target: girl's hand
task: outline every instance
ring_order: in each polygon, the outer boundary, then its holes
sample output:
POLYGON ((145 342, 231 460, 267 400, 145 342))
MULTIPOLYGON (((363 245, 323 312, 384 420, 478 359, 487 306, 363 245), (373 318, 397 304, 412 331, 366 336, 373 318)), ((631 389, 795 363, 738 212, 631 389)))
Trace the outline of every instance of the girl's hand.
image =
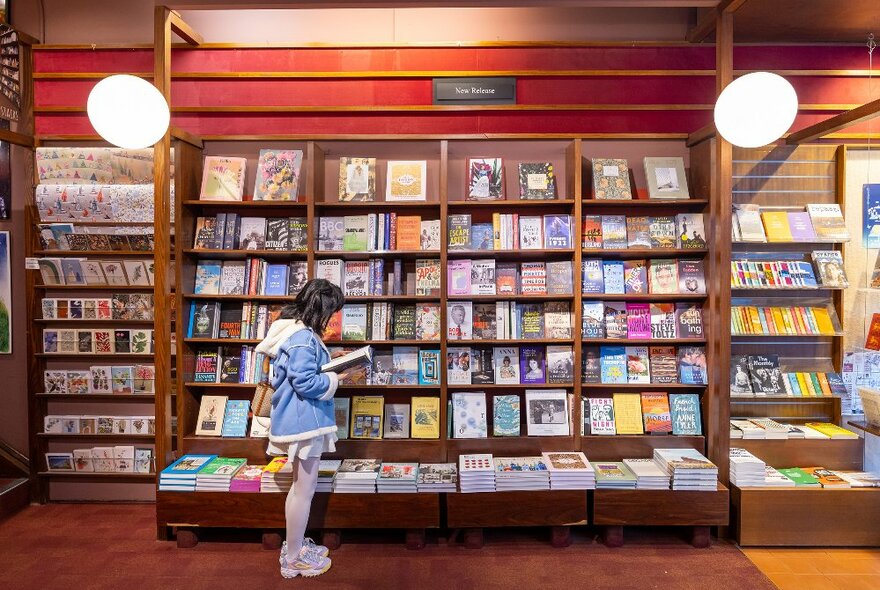
POLYGON ((338 372, 337 375, 338 379, 340 383, 344 380, 350 377, 352 371, 351 372, 351 369, 340 372, 338 372))
POLYGON ((345 355, 346 353, 345 351, 341 350, 335 350, 331 355, 331 359, 333 358, 337 358, 345 355))

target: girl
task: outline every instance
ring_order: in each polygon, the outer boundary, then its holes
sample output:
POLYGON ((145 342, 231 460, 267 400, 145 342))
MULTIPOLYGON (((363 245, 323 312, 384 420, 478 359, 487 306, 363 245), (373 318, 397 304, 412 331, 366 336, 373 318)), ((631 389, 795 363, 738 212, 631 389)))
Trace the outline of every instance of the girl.
POLYGON ((332 315, 342 308, 345 299, 339 287, 323 279, 315 279, 307 282, 292 304, 283 308, 279 319, 272 324, 267 336, 256 349, 272 358, 273 374, 272 385, 275 391, 272 397, 271 424, 267 454, 288 457, 294 472, 295 481, 288 494, 285 505, 287 540, 282 546, 280 561, 282 574, 285 578, 318 576, 332 567, 327 548, 316 544, 304 536, 317 479, 319 462, 322 452, 334 452, 337 439, 333 398, 339 382, 347 374, 321 373, 319 368, 331 358, 321 338, 332 315))

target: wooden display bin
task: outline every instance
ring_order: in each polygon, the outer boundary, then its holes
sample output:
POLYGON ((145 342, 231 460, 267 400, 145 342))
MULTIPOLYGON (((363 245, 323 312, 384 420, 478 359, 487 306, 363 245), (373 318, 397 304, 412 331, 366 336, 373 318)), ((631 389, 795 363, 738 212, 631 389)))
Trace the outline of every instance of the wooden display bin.
POLYGON ((783 489, 761 488, 741 488, 731 485, 732 521, 737 542, 743 546, 880 546, 880 489, 867 489, 787 488, 783 489))
POLYGON ((620 546, 623 542, 623 526, 692 526, 692 543, 698 547, 707 547, 710 543, 710 526, 727 526, 729 522, 729 490, 719 483, 716 492, 659 490, 624 490, 602 489, 593 491, 592 523, 605 526, 604 537, 608 546, 620 546))
POLYGON ((551 541, 554 547, 563 547, 570 544, 570 525, 588 525, 587 494, 586 490, 546 490, 542 491, 516 491, 473 493, 446 493, 447 525, 453 529, 465 529, 465 545, 471 548, 480 548, 483 544, 483 527, 511 526, 536 526, 551 527, 551 541))

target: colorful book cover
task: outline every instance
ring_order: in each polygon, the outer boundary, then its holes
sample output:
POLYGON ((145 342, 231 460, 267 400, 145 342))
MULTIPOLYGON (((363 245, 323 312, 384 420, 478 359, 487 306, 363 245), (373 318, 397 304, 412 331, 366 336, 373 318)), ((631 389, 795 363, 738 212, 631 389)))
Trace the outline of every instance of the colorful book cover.
POLYGON ((679 291, 679 281, 677 260, 673 259, 651 259, 649 263, 648 275, 649 283, 649 290, 651 294, 677 294, 679 291))
POLYGON ((679 372, 680 382, 684 384, 695 385, 703 385, 707 384, 707 365, 706 361, 705 348, 701 346, 683 346, 679 348, 678 355, 679 372))
POLYGON ((650 373, 649 354, 647 346, 627 346, 625 349, 627 361, 627 382, 631 384, 646 384, 650 383, 650 373))
POLYGON ((627 338, 628 329, 626 309, 626 303, 620 302, 604 302, 605 328, 606 338, 613 339, 623 339, 627 338))
POLYGON ((675 347, 669 346, 650 346, 649 353, 651 383, 660 384, 665 384, 678 383, 679 375, 675 347))
POLYGON ((426 201, 427 189, 427 161, 387 161, 386 190, 386 201, 426 201))
POLYGON ((471 295, 471 260, 467 259, 463 260, 457 259, 448 262, 447 267, 448 276, 447 283, 448 295, 471 295))
MULTIPOLYGON (((815 242, 817 238, 816 234, 814 230, 808 213, 804 212, 787 212, 788 223, 793 241, 798 242, 815 242)), ((880 241, 877 245, 872 247, 880 247, 880 241)))
POLYGON ((557 190, 556 185, 556 177, 555 168, 552 162, 541 162, 529 163, 523 162, 518 164, 520 199, 555 199, 557 190))
POLYGON ((625 294, 625 281, 624 262, 620 260, 602 260, 602 270, 604 282, 604 292, 607 294, 625 294))
POLYGON ((518 395, 498 395, 493 397, 493 436, 520 436, 521 414, 520 403, 520 399, 518 395))
POLYGON ((392 385, 414 385, 418 384, 418 347, 402 346, 394 346, 392 353, 393 372, 392 379, 392 385))
POLYGON ((582 305, 582 330, 584 339, 595 338, 605 338, 605 333, 604 305, 602 301, 594 302, 584 301, 582 305))
POLYGON ((633 197, 630 180, 630 174, 627 161, 623 159, 607 159, 595 158, 591 161, 594 195, 594 199, 632 199, 633 197))
POLYGON ((657 339, 672 339, 676 338, 675 304, 669 303, 649 303, 650 323, 650 338, 657 339))
POLYGON ((649 227, 650 241, 650 248, 657 249, 674 249, 676 246, 676 235, 675 218, 670 216, 650 217, 649 227))
POLYGON ((806 208, 811 220, 818 239, 826 241, 848 241, 850 238, 839 204, 808 204, 806 208))
POLYGON ((440 360, 440 350, 419 350, 419 372, 418 377, 419 385, 439 385, 440 381, 440 370, 439 366, 440 360))
POLYGON ((375 192, 376 158, 346 157, 341 157, 339 161, 339 188, 338 193, 339 201, 375 201, 375 192))
POLYGON ((257 201, 264 200, 297 201, 299 188, 300 176, 303 154, 302 150, 286 150, 264 149, 260 151, 257 167, 253 200, 257 201))
POLYGON ((589 421, 590 429, 588 434, 593 435, 616 435, 616 428, 614 406, 612 398, 588 398, 589 406, 589 421))
POLYGON ((704 264, 702 260, 688 260, 678 259, 678 291, 683 294, 705 294, 706 290, 704 268, 704 264))
POLYGON ((625 215, 601 215, 601 228, 603 244, 604 249, 627 249, 626 220, 625 215))
POLYGON ((601 383, 606 384, 624 384, 628 382, 627 369, 627 358, 625 346, 601 346, 600 351, 601 383))
POLYGON ((493 350, 493 360, 496 384, 520 384, 519 348, 515 347, 495 347, 493 350))
POLYGON ((248 415, 251 403, 247 400, 227 400, 221 435, 223 437, 241 438, 246 436, 247 432, 248 415))
POLYGON ((604 292, 603 261, 600 259, 582 259, 582 292, 585 294, 600 294, 604 292))
POLYGON ((472 223, 470 233, 471 240, 470 245, 470 249, 475 250, 493 250, 494 246, 494 229, 492 223, 472 223))
POLYGON ((603 249, 602 219, 602 215, 584 215, 582 223, 582 247, 585 249, 603 249))
POLYGON ((540 384, 546 382, 546 369, 545 348, 542 346, 522 346, 520 349, 520 370, 521 382, 525 384, 540 384))
POLYGON ((648 278, 645 260, 624 260, 624 285, 626 294, 638 294, 640 295, 648 293, 648 278))
POLYGON ((667 393, 641 392, 642 411, 646 433, 653 434, 664 434, 672 432, 672 421, 667 393))
POLYGON ((668 395, 672 425, 672 434, 678 435, 702 436, 701 416, 699 396, 693 393, 681 394, 672 393, 668 395))
POLYGON ((497 326, 496 303, 473 303, 473 319, 472 323, 473 329, 473 339, 478 340, 493 340, 497 339, 498 333, 497 326))
POLYGON ((487 438, 487 419, 486 396, 485 392, 457 392, 452 394, 452 404, 453 438, 460 439, 487 438))
POLYGON ((216 200, 241 201, 243 197, 243 190, 247 160, 245 158, 214 156, 205 156, 204 169, 200 195, 200 200, 216 200))
POLYGON ((676 225, 678 240, 678 246, 682 249, 702 249, 706 248, 706 234, 704 226, 703 213, 696 213, 694 214, 680 214, 676 215, 676 225))
POLYGON ((786 211, 769 211, 762 211, 761 215, 765 230, 766 237, 768 242, 788 243, 793 241, 788 215, 786 211))
POLYGON ((570 215, 545 215, 543 219, 544 223, 544 248, 549 250, 558 249, 568 249, 572 248, 572 224, 570 215))
POLYGON ((703 338, 705 335, 703 327, 702 312, 701 306, 697 304, 681 303, 675 304, 675 326, 678 338, 703 338))
POLYGON ((448 216, 448 250, 468 250, 471 246, 471 214, 456 214, 448 216))
POLYGON ((467 161, 468 168, 466 194, 468 200, 504 200, 504 186, 503 163, 502 158, 472 158, 467 161))
POLYGON ((652 338, 652 326, 650 305, 647 303, 625 303, 626 312, 627 330, 628 338, 633 339, 648 339, 652 338))
POLYGON ((415 339, 427 341, 436 341, 440 340, 440 303, 428 303, 416 306, 415 315, 415 339))
POLYGON ((626 218, 628 247, 636 249, 641 248, 652 248, 652 243, 650 218, 645 216, 634 216, 626 218))
MULTIPOLYGON (((424 397, 414 396, 411 401, 412 403, 411 436, 415 439, 438 439, 440 435, 439 423, 440 409, 440 401, 438 397, 424 397)), ((431 351, 437 353, 439 357, 439 351, 431 351)))

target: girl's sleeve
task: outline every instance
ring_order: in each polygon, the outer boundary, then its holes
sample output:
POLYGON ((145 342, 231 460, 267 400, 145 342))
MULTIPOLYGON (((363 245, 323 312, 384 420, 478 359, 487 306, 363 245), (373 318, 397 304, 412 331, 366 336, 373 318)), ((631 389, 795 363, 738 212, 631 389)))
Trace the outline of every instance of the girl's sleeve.
POLYGON ((338 377, 335 372, 321 373, 317 361, 317 349, 311 345, 292 346, 288 351, 289 355, 287 377, 295 393, 304 398, 323 400, 330 400, 334 395, 338 386, 338 377))

